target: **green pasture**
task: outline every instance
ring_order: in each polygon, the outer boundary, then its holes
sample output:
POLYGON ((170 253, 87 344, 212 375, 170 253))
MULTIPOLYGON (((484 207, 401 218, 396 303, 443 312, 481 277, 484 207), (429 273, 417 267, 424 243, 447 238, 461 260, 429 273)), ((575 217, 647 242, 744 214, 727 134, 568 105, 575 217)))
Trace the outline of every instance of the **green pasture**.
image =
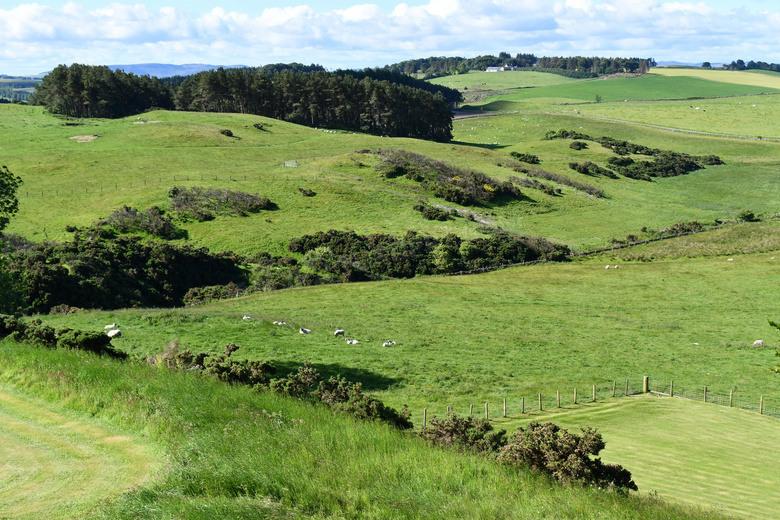
POLYGON ((716 405, 663 397, 637 396, 626 398, 557 408, 496 421, 497 425, 511 431, 532 421, 551 421, 576 433, 582 427, 597 427, 607 444, 601 455, 604 461, 618 463, 629 469, 639 489, 648 492, 656 491, 660 497, 690 504, 704 504, 731 515, 759 520, 774 517, 780 505, 780 493, 776 485, 780 472, 777 467, 780 442, 778 419, 716 405))
POLYGON ((482 107, 486 111, 500 111, 521 110, 523 102, 537 98, 545 98, 554 103, 594 103, 597 95, 605 102, 614 101, 660 99, 679 99, 742 96, 780 92, 780 88, 738 84, 713 81, 701 78, 686 76, 669 77, 660 75, 648 74, 643 76, 627 78, 595 79, 548 86, 543 89, 530 89, 522 90, 487 101, 482 107))
POLYGON ((633 389, 643 376, 721 391, 734 390, 739 396, 780 400, 777 390, 778 376, 770 372, 780 340, 766 321, 780 318, 780 303, 775 295, 780 256, 775 252, 703 259, 621 263, 620 269, 605 269, 604 259, 513 268, 480 275, 420 278, 411 280, 310 287, 257 294, 207 305, 174 310, 89 311, 66 316, 43 316, 45 323, 100 331, 106 323, 119 323, 123 336, 113 342, 119 348, 139 357, 159 352, 175 338, 192 351, 220 352, 228 342, 239 344, 241 357, 273 361, 284 374, 308 360, 329 374, 341 374, 359 381, 393 406, 409 405, 420 422, 423 407, 440 410, 449 405, 461 408, 509 399, 511 409, 519 409, 521 398, 600 385, 631 379, 633 389), (361 344, 352 346, 332 334, 340 327, 361 344), (751 347, 757 338, 766 341, 763 348, 751 347), (313 330, 309 335, 298 334, 299 326, 313 330), (397 341, 396 347, 381 347, 385 341, 397 341), (282 320, 290 325, 279 327, 270 322, 282 320))
MULTIPOLYGON (((71 418, 70 428, 85 414, 110 424, 125 435, 141 436, 161 451, 167 461, 149 480, 142 481, 120 496, 111 496, 102 482, 96 485, 89 512, 78 508, 65 517, 119 520, 123 519, 302 518, 466 518, 522 518, 659 520, 664 519, 717 519, 725 516, 704 506, 677 505, 643 491, 626 496, 587 488, 563 487, 528 472, 499 465, 487 458, 431 448, 420 440, 382 425, 341 417, 318 406, 243 387, 209 381, 191 373, 174 373, 134 362, 119 362, 81 353, 36 348, 0 341, 0 382, 3 396, 11 392, 23 401, 34 395, 38 408, 49 409, 56 406, 58 417, 71 418)), ((0 512, 9 514, 12 502, 33 511, 37 507, 36 486, 18 490, 15 495, 0 494, 0 512)), ((19 470, 18 478, 29 478, 51 469, 46 460, 31 461, 19 470)), ((48 420, 26 414, 16 414, 21 427, 48 420)), ((59 507, 65 510, 79 500, 68 493, 61 494, 59 507)), ((60 453, 64 439, 54 452, 60 453)))
POLYGON ((720 82, 763 87, 767 87, 776 89, 780 88, 780 74, 775 72, 758 70, 740 71, 710 69, 692 68, 680 68, 659 67, 651 69, 651 74, 669 77, 695 77, 720 82))
POLYGON ((582 81, 555 74, 530 71, 481 72, 472 71, 467 74, 461 74, 450 76, 446 76, 429 80, 431 83, 461 90, 512 90, 539 87, 547 87, 555 85, 566 84, 582 81))
POLYGON ((154 447, 146 440, 102 423, 89 416, 68 412, 59 405, 26 393, 0 387, 0 459, 4 462, 0 466, 0 516, 19 520, 47 518, 52 519, 81 518, 101 500, 114 499, 133 487, 145 484, 162 463, 154 447))
MULTIPOLYGON (((520 233, 542 235, 579 249, 602 247, 611 239, 637 233, 643 227, 659 229, 683 220, 730 219, 738 209, 747 207, 762 215, 780 212, 776 143, 700 137, 570 115, 534 114, 455 120, 453 143, 444 144, 343 133, 335 134, 247 115, 153 112, 138 118, 90 121, 74 127, 33 107, 0 106, 0 125, 9 139, 0 145, 3 163, 25 180, 20 192, 20 211, 6 231, 21 234, 33 240, 68 240, 67 225, 85 226, 124 205, 140 208, 167 204, 167 191, 174 186, 204 185, 242 190, 269 197, 280 208, 241 218, 220 218, 209 222, 184 224, 190 244, 250 254, 261 250, 282 254, 290 238, 327 229, 352 229, 360 233, 402 234, 409 229, 441 237, 452 232, 464 238, 478 237, 480 224, 460 217, 444 222, 425 221, 412 207, 427 198, 411 181, 383 179, 374 169, 375 156, 353 152, 384 147, 402 147, 458 166, 476 169, 501 179, 518 174, 511 167, 510 151, 532 152, 543 160, 539 167, 603 189, 607 197, 596 200, 564 185, 562 196, 551 197, 538 190, 523 189, 524 198, 472 208, 490 225, 520 233), (681 177, 650 182, 587 177, 569 169, 568 162, 590 160, 604 164, 612 154, 595 143, 579 153, 570 149, 568 140, 541 141, 547 129, 572 128, 594 136, 608 135, 660 148, 699 155, 718 154, 728 163, 681 177), (73 136, 101 135, 89 142, 76 142, 73 136), (313 189, 316 197, 302 197, 297 188, 313 189), (284 161, 298 161, 298 168, 283 167, 284 161), (233 138, 219 134, 221 128, 233 130, 233 138), (252 127, 260 121, 263 131, 252 127)), ((431 196, 427 202, 465 209, 431 196)))

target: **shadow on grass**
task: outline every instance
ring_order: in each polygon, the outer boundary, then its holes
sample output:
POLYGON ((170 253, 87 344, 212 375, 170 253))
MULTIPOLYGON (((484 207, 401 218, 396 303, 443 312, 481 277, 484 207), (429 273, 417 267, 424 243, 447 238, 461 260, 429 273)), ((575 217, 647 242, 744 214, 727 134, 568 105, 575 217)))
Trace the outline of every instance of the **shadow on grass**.
MULTIPOLYGON (((387 377, 368 370, 350 367, 335 363, 327 364, 317 363, 313 363, 312 367, 316 369, 324 381, 333 376, 339 377, 340 376, 353 383, 357 382, 361 382, 365 391, 386 390, 391 386, 401 381, 400 379, 387 377)), ((275 378, 285 378, 291 373, 296 372, 304 363, 284 361, 272 361, 277 370, 275 378)))

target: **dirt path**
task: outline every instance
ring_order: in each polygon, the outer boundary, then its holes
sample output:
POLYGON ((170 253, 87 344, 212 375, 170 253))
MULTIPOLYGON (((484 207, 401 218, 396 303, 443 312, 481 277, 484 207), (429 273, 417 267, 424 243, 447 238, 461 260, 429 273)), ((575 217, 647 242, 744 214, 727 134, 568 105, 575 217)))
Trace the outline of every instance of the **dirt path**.
POLYGON ((81 417, 70 416, 55 406, 0 387, 0 518, 56 520, 70 518, 80 518, 100 501, 114 497, 133 486, 140 484, 151 476, 159 464, 152 447, 135 439, 107 429, 97 423, 81 417))

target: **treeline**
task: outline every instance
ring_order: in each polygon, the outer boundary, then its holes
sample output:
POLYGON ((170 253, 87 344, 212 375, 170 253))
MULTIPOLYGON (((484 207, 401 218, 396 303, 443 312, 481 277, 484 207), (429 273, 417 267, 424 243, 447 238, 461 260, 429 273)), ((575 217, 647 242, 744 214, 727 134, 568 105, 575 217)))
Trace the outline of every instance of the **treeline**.
POLYGON ((410 137, 445 142, 452 138, 452 116, 447 99, 441 91, 435 93, 384 79, 373 79, 370 73, 362 73, 364 77, 360 78, 358 73, 294 72, 287 69, 272 75, 253 69, 220 69, 202 72, 188 78, 178 87, 175 97, 176 109, 183 110, 250 113, 314 127, 320 126, 399 137, 410 137))
POLYGON ((581 78, 618 73, 646 72, 651 67, 657 66, 654 59, 584 57, 580 56, 570 57, 537 57, 532 54, 516 54, 513 58, 508 52, 501 52, 498 56, 484 55, 473 58, 451 57, 433 57, 410 60, 384 66, 386 70, 406 74, 422 74, 426 78, 466 73, 470 71, 483 71, 489 67, 511 66, 557 73, 568 70, 569 76, 581 78))
POLYGON ((532 54, 516 54, 513 58, 508 52, 501 52, 498 56, 482 55, 474 58, 452 57, 433 57, 408 60, 385 66, 384 69, 394 72, 406 74, 422 74, 427 78, 466 73, 472 70, 483 71, 488 67, 495 67, 507 65, 521 67, 533 67, 538 59, 532 54))
POLYGON ((172 91, 157 78, 127 74, 120 70, 113 71, 106 66, 94 66, 74 64, 69 67, 61 64, 44 77, 29 100, 30 104, 46 106, 51 112, 71 117, 86 118, 98 117, 103 118, 117 118, 141 113, 152 108, 173 109, 174 105, 172 91))
MULTIPOLYGON (((765 70, 769 71, 780 72, 780 64, 774 63, 769 63, 761 61, 755 61, 751 60, 746 63, 741 59, 733 61, 729 64, 724 64, 723 68, 730 70, 765 70)), ((705 62, 703 65, 704 68, 709 68, 709 62, 705 62)))
POLYGON ((536 66, 539 68, 587 72, 595 76, 619 73, 643 73, 647 72, 649 68, 656 66, 656 61, 652 58, 642 59, 634 57, 630 58, 608 58, 575 56, 573 57, 543 57, 538 59, 536 66))
POLYGON ((216 112, 249 113, 314 127, 321 126, 399 137, 410 137, 445 142, 452 138, 451 103, 458 101, 461 95, 452 89, 431 86, 417 80, 385 71, 340 71, 332 74, 322 70, 304 71, 297 67, 245 68, 217 69, 163 82, 158 79, 111 70, 107 67, 75 64, 71 66, 60 65, 44 78, 31 99, 31 103, 45 106, 53 112, 73 117, 122 117, 139 113, 153 108, 216 112))

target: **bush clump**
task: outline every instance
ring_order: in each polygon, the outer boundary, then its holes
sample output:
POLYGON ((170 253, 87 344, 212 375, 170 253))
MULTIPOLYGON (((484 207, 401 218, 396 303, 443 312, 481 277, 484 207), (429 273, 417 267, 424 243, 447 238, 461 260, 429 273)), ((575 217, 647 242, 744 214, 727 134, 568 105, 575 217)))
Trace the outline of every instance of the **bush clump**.
POLYGON ((109 228, 118 233, 144 232, 154 236, 166 239, 186 238, 186 232, 177 228, 170 217, 166 216, 164 210, 155 206, 143 211, 127 206, 123 206, 104 219, 99 220, 93 224, 93 228, 109 228))
POLYGON ((189 188, 181 187, 173 187, 169 192, 171 210, 178 212, 180 218, 190 218, 200 221, 212 220, 218 215, 230 215, 245 216, 249 213, 254 213, 264 210, 274 209, 275 205, 267 197, 261 197, 258 193, 253 194, 228 189, 208 188, 194 186, 189 188))
POLYGON ((92 331, 74 330, 67 328, 54 328, 44 324, 38 318, 25 322, 13 316, 0 314, 0 339, 10 336, 14 340, 20 342, 30 342, 52 348, 63 348, 77 350, 83 350, 120 359, 127 359, 127 354, 117 350, 111 345, 111 338, 101 331, 92 331))
POLYGON ((384 177, 391 178, 405 176, 411 180, 418 182, 432 191, 435 196, 443 198, 447 201, 467 206, 490 201, 502 197, 509 197, 516 198, 521 195, 519 190, 509 182, 501 182, 480 172, 457 168, 446 163, 401 149, 382 149, 377 152, 381 160, 376 168, 384 177))
POLYGON ((413 209, 422 213, 423 217, 428 220, 445 221, 450 218, 450 213, 447 211, 441 208, 433 206, 429 206, 424 204, 414 205, 413 209))
POLYGON ((573 141, 569 146, 571 149, 579 151, 580 150, 587 149, 587 143, 586 143, 582 141, 573 141))
POLYGON ((523 162, 530 164, 541 164, 538 156, 532 154, 524 153, 514 151, 509 154, 517 160, 523 162))
POLYGON ((446 418, 438 418, 434 415, 430 421, 430 425, 420 430, 418 435, 434 445, 452 448, 463 451, 470 451, 487 454, 496 453, 502 449, 507 443, 506 430, 495 431, 489 421, 471 416, 459 416, 455 414, 448 414, 446 418))
POLYGON ((573 162, 568 164, 570 168, 580 173, 591 176, 595 176, 602 175, 610 178, 617 179, 617 175, 613 172, 590 161, 586 161, 585 163, 579 163, 573 162))
POLYGON ((515 435, 506 446, 501 449, 499 460, 507 464, 528 467, 533 471, 545 474, 564 484, 578 484, 602 487, 624 491, 638 489, 631 477, 631 473, 620 465, 603 463, 600 458, 590 459, 602 451, 605 446, 602 436, 593 428, 582 428, 582 435, 573 434, 550 422, 542 424, 534 422, 523 428, 519 428, 515 435))

